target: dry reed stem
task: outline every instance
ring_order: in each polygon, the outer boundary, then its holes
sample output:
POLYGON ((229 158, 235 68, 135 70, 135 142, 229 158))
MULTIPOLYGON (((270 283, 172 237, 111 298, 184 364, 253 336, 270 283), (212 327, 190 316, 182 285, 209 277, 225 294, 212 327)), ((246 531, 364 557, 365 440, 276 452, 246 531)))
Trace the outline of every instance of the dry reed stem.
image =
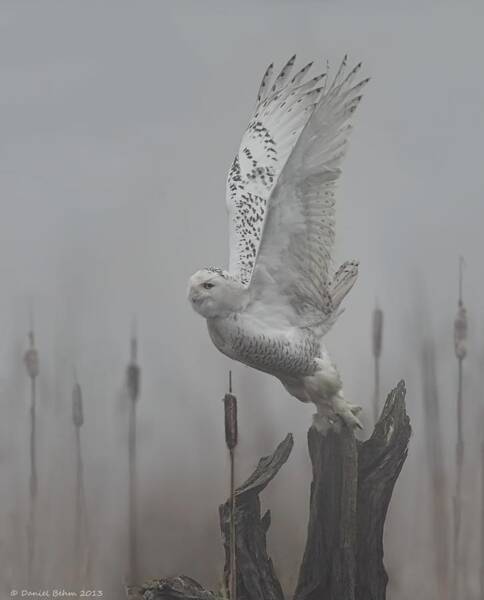
POLYGON ((126 381, 127 389, 130 399, 129 428, 128 446, 129 460, 129 573, 130 583, 137 583, 138 579, 137 532, 137 484, 136 461, 136 405, 139 397, 141 370, 137 363, 137 340, 134 334, 131 340, 131 357, 126 372, 126 381))
POLYGON ((231 507, 230 514, 230 590, 230 600, 236 600, 237 596, 236 543, 236 534, 235 515, 236 511, 235 490, 235 451, 238 441, 237 398, 232 393, 232 374, 230 370, 229 375, 229 393, 224 396, 224 402, 225 440, 229 452, 230 470, 230 503, 231 507))
POLYGON ((456 474, 455 493, 453 501, 454 513, 453 571, 452 584, 452 598, 458 598, 460 591, 461 543, 462 497, 462 481, 464 458, 463 415, 463 361, 467 353, 467 314, 463 302, 462 288, 463 284, 463 261, 462 256, 459 261, 459 294, 457 315, 454 322, 454 347, 458 365, 457 408, 457 430, 456 453, 456 474))
POLYGON ((36 502, 38 482, 37 471, 36 440, 36 379, 39 373, 39 360, 38 353, 35 347, 35 336, 32 328, 28 335, 30 347, 26 352, 24 357, 24 361, 30 381, 30 446, 29 450, 30 454, 30 474, 29 489, 30 493, 29 518, 27 527, 28 549, 28 559, 27 574, 29 585, 32 581, 34 567, 35 553, 36 525, 35 523, 36 502))
POLYGON ((383 312, 379 307, 375 307, 373 315, 372 340, 372 346, 374 361, 374 384, 373 411, 374 421, 376 422, 379 416, 380 394, 380 360, 382 349, 383 327, 383 312))

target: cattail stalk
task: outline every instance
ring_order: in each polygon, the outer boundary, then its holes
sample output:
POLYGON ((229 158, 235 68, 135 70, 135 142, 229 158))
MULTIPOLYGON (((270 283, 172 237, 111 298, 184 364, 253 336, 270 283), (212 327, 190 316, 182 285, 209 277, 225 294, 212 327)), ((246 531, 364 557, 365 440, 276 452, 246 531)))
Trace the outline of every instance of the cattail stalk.
POLYGON ((373 407, 374 421, 376 422, 379 416, 380 394, 380 360, 382 349, 383 325, 383 312, 379 307, 375 307, 373 315, 372 344, 374 363, 374 386, 373 407))
POLYGON ((232 393, 232 374, 230 370, 229 375, 229 393, 224 396, 225 435, 226 443, 229 452, 230 470, 230 504, 231 508, 230 515, 230 538, 229 551, 230 555, 229 594, 230 600, 236 600, 237 596, 237 581, 236 558, 236 524, 235 520, 236 510, 235 485, 235 451, 238 441, 237 404, 237 399, 232 393))
POLYGON ((454 527, 453 562, 453 572, 452 597, 457 598, 459 594, 460 582, 460 566, 461 561, 460 552, 460 546, 462 510, 462 475, 464 459, 463 416, 463 361, 467 353, 467 314, 463 302, 462 290, 463 276, 463 259, 460 257, 459 270, 459 290, 458 311, 454 323, 454 344, 455 352, 458 363, 457 415, 456 469, 456 479, 454 501, 454 527))
POLYGON ((76 513, 75 528, 75 548, 76 566, 78 574, 78 583, 84 582, 85 583, 90 580, 90 561, 88 539, 88 534, 87 511, 84 486, 84 474, 81 443, 81 428, 84 423, 83 403, 81 386, 76 380, 73 387, 72 396, 72 414, 75 431, 76 459, 76 498, 75 509, 76 513), (84 526, 85 554, 86 561, 84 565, 83 556, 82 532, 84 526))
POLYGON ((481 529, 480 552, 480 594, 481 600, 484 600, 484 442, 482 442, 481 447, 481 529))
POLYGON ((448 561, 449 556, 448 535, 447 492, 446 488, 445 467, 443 457, 443 447, 436 368, 435 345, 432 340, 428 340, 423 343, 422 353, 423 401, 424 413, 425 435, 432 487, 432 508, 431 512, 433 520, 434 560, 437 585, 440 600, 445 600, 449 598, 449 584, 448 561))
POLYGON ((27 528, 28 538, 28 568, 27 572, 29 584, 32 582, 35 554, 35 546, 36 530, 35 521, 37 490, 38 483, 37 476, 36 435, 36 381, 39 371, 39 364, 38 353, 35 347, 35 341, 33 327, 29 333, 29 342, 30 346, 25 354, 24 359, 27 372, 30 379, 30 477, 29 488, 30 494, 29 519, 27 528))
POLYGON ((137 363, 137 340, 134 334, 131 340, 131 359, 126 372, 126 376, 127 388, 130 400, 129 427, 129 438, 128 442, 129 448, 129 561, 130 583, 138 583, 138 577, 137 532, 137 484, 136 461, 136 407, 139 395, 140 385, 140 369, 137 363))

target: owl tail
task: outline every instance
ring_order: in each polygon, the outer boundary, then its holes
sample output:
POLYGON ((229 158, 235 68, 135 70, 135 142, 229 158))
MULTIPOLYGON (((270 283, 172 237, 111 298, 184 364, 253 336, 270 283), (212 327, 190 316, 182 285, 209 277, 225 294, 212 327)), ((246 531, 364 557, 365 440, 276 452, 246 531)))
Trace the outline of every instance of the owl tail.
POLYGON ((352 261, 347 261, 340 266, 336 272, 329 288, 329 293, 331 297, 331 310, 328 314, 324 314, 324 318, 315 322, 306 323, 306 326, 311 327, 318 336, 322 337, 328 333, 339 317, 345 310, 340 307, 341 303, 353 286, 357 278, 359 261, 352 261))
POLYGON ((338 269, 335 274, 331 286, 331 295, 335 313, 341 303, 353 286, 357 279, 359 262, 354 260, 344 262, 338 269))

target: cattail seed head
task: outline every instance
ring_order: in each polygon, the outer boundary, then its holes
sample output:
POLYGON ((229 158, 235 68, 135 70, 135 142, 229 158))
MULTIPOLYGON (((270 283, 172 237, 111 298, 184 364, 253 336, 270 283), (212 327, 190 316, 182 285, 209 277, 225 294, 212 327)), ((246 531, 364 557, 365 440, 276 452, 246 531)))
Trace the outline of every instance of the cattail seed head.
POLYGON ((130 398, 133 402, 137 401, 139 395, 140 387, 140 369, 138 365, 134 363, 130 363, 127 368, 126 373, 126 379, 127 387, 130 398))
POLYGON ((72 393, 72 406, 73 422, 76 427, 81 427, 84 422, 83 412, 82 391, 80 385, 76 382, 74 385, 72 393))
POLYGON ((136 335, 134 333, 130 342, 130 362, 126 370, 126 382, 128 393, 131 399, 134 403, 138 400, 140 389, 141 370, 137 363, 137 348, 138 348, 136 335))
POLYGON ((237 399, 233 394, 229 393, 225 395, 223 400, 224 404, 225 420, 225 435, 227 447, 231 450, 235 448, 238 442, 237 406, 237 399))
POLYGON ((467 312, 462 302, 460 302, 457 314, 454 323, 454 339, 455 353, 458 359, 460 360, 464 359, 467 353, 467 312))
POLYGON ((34 345, 34 335, 32 331, 29 334, 30 348, 26 352, 24 356, 24 362, 27 370, 28 376, 32 379, 38 376, 39 372, 39 360, 38 353, 34 345))
POLYGON ((372 330, 373 354, 375 358, 379 358, 381 354, 382 348, 383 324, 383 312, 380 308, 376 307, 373 313, 373 328, 372 330))

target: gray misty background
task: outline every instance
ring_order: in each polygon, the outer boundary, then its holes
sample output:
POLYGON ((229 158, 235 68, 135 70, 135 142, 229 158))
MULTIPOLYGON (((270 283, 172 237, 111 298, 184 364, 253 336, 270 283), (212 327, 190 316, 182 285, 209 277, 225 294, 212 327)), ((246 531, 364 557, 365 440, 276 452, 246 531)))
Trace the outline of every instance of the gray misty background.
MULTIPOLYGON (((312 409, 291 399, 276 380, 228 361, 211 346, 203 320, 193 313, 185 299, 188 276, 202 266, 227 264, 227 230, 224 206, 225 176, 251 112, 261 75, 271 60, 280 66, 296 51, 301 64, 313 59, 336 66, 345 52, 373 78, 355 118, 355 130, 338 192, 337 263, 350 257, 361 260, 360 279, 345 303, 347 310, 327 340, 342 373, 348 398, 366 407, 369 424, 372 390, 371 315, 377 299, 385 314, 382 384, 385 392, 404 376, 414 431, 410 456, 395 491, 386 531, 386 555, 394 598, 432 597, 433 587, 426 574, 432 567, 427 468, 422 435, 420 348, 423 332, 431 329, 436 340, 448 473, 452 475, 456 370, 451 327, 456 308, 458 255, 466 256, 465 293, 471 328, 469 357, 466 361, 466 436, 469 460, 466 495, 468 554, 477 557, 478 486, 472 471, 482 426, 484 346, 482 256, 484 223, 482 149, 484 135, 483 12, 482 3, 417 3, 335 2, 25 2, 0 1, 0 536, 0 589, 25 588, 28 475, 28 380, 21 360, 27 344, 29 303, 32 298, 41 367, 39 382, 39 506, 38 587, 69 586, 73 576, 72 550, 75 474, 71 395, 74 365, 83 389, 86 421, 82 431, 93 568, 92 587, 103 589, 108 597, 120 597, 127 566, 127 402, 123 387, 131 319, 137 315, 143 390, 138 408, 140 549, 142 577, 183 572, 215 587, 223 570, 216 509, 227 493, 227 472, 221 399, 226 390, 227 370, 232 367, 240 414, 239 478, 290 430, 297 437, 294 454, 263 499, 273 512, 270 549, 286 587, 293 587, 305 536, 310 472, 305 443, 312 409)), ((469 570, 469 588, 477 588, 476 557, 469 570)))

